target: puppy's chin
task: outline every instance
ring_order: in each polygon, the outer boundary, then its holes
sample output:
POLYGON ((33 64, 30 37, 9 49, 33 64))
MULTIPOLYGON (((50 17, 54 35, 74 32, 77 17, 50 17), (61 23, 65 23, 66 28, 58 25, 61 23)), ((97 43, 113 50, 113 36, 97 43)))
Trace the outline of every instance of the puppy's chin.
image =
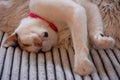
POLYGON ((49 49, 44 50, 46 49, 39 49, 29 50, 25 50, 25 51, 33 53, 45 53, 51 50, 51 48, 49 49))
POLYGON ((33 50, 29 49, 22 49, 28 52, 35 53, 37 53, 42 50, 40 49, 31 49, 33 50))
POLYGON ((37 53, 44 53, 50 51, 52 48, 52 46, 47 47, 49 46, 45 47, 44 45, 42 48, 38 47, 34 47, 33 49, 33 47, 28 49, 22 48, 24 50, 28 52, 37 53))

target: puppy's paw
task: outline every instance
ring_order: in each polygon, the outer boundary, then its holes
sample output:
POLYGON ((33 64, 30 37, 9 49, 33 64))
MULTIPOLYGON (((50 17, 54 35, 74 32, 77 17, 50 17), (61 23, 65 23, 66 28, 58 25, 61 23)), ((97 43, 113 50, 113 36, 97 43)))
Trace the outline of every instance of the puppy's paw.
POLYGON ((103 35, 104 34, 98 34, 100 35, 96 35, 94 39, 94 45, 95 43, 94 47, 97 48, 102 49, 111 48, 115 45, 115 41, 112 37, 103 35))
POLYGON ((92 72, 94 67, 93 68, 93 63, 89 60, 86 58, 84 59, 76 62, 78 63, 75 63, 74 70, 74 72, 80 75, 84 75, 82 76, 90 74, 92 72))

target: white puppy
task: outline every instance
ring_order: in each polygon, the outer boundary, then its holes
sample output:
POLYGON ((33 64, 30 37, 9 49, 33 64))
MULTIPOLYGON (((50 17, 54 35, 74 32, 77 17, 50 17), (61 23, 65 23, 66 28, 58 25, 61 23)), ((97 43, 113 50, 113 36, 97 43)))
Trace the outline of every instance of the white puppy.
POLYGON ((97 6, 94 4, 89 0, 30 0, 30 4, 29 7, 31 12, 29 16, 21 21, 20 25, 18 27, 13 34, 9 36, 6 40, 4 44, 5 47, 16 45, 18 43, 22 49, 26 50, 30 52, 38 52, 39 50, 43 51, 47 51, 57 44, 58 40, 58 32, 63 30, 67 28, 69 28, 70 31, 72 36, 73 44, 75 52, 75 58, 74 67, 74 71, 81 75, 91 74, 89 73, 91 73, 93 69, 93 65, 88 58, 89 51, 88 44, 88 38, 90 38, 90 40, 95 47, 102 48, 108 48, 113 46, 114 45, 114 41, 111 37, 107 36, 104 36, 103 31, 103 26, 100 14, 97 6))

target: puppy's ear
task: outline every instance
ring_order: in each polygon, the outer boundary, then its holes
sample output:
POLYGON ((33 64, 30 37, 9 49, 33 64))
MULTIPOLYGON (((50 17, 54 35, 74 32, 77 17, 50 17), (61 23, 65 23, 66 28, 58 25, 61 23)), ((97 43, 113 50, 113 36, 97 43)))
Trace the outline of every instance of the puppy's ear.
POLYGON ((3 44, 3 47, 16 46, 18 44, 17 39, 17 34, 11 34, 5 41, 3 44))

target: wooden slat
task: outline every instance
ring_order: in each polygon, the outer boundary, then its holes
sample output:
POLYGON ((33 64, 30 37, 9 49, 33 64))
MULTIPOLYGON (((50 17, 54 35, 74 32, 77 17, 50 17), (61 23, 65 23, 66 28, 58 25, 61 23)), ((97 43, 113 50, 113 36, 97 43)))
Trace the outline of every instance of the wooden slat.
POLYGON ((53 51, 53 57, 55 65, 56 75, 57 80, 65 80, 65 79, 64 76, 65 78, 64 73, 61 65, 60 58, 58 48, 54 48, 53 51))
POLYGON ((114 52, 114 56, 115 54, 117 58, 120 65, 120 50, 116 48, 114 48, 113 50, 114 52))
POLYGON ((93 80, 100 80, 100 78, 97 72, 96 68, 95 67, 93 73, 91 73, 91 76, 93 80))
MULTIPOLYGON (((113 79, 118 80, 118 78, 114 70, 113 66, 112 66, 110 61, 104 51, 105 50, 99 50, 99 53, 101 57, 105 67, 106 71, 109 76, 111 80, 115 80, 113 79)), ((109 53, 108 52, 108 54, 109 54, 109 53)))
POLYGON ((107 76, 103 67, 103 65, 99 57, 97 52, 93 49, 92 48, 91 53, 95 64, 100 77, 100 79, 107 80, 109 80, 108 76, 107 76))
POLYGON ((43 53, 39 53, 38 56, 38 80, 46 80, 45 65, 44 54, 43 53))
POLYGON ((54 73, 55 75, 54 70, 54 65, 53 65, 51 52, 47 52, 46 54, 45 52, 46 58, 46 62, 47 74, 48 80, 55 80, 55 76, 54 73))
POLYGON ((20 71, 21 69, 20 76, 20 80, 27 80, 28 78, 28 53, 24 51, 23 50, 22 56, 22 60, 21 67, 20 71))
POLYGON ((113 64, 113 65, 118 73, 119 75, 119 79, 120 77, 120 65, 113 54, 113 52, 109 49, 106 50, 113 64))
POLYGON ((9 47, 6 54, 6 57, 4 65, 4 70, 3 71, 1 80, 9 80, 10 78, 10 74, 12 62, 12 58, 14 49, 11 47, 9 47))
POLYGON ((6 50, 5 48, 0 48, 0 76, 2 73, 1 74, 2 70, 2 69, 5 56, 6 52, 5 54, 6 50))
POLYGON ((30 57, 29 70, 30 70, 29 73, 29 80, 37 80, 36 65, 36 54, 34 53, 30 53, 30 57))
POLYGON ((60 48, 60 53, 62 60, 63 67, 65 72, 66 78, 68 80, 73 80, 73 76, 71 72, 70 67, 68 60, 67 54, 65 48, 60 47, 62 48, 60 48))
POLYGON ((85 75, 83 79, 86 80, 91 80, 90 76, 87 75, 86 77, 85 75))
POLYGON ((81 76, 75 73, 74 72, 75 80, 82 80, 81 76))
POLYGON ((20 65, 21 55, 21 51, 18 47, 15 49, 14 58, 12 70, 11 76, 12 74, 11 79, 12 80, 18 80, 19 78, 19 73, 20 65))
MULTIPOLYGON (((4 65, 4 61, 6 56, 6 48, 2 47, 2 45, 0 45, 0 79, 2 76, 3 69, 4 65)), ((3 44, 3 41, 6 39, 7 35, 4 35, 3 32, 0 31, 0 41, 1 39, 0 43, 3 44)))

